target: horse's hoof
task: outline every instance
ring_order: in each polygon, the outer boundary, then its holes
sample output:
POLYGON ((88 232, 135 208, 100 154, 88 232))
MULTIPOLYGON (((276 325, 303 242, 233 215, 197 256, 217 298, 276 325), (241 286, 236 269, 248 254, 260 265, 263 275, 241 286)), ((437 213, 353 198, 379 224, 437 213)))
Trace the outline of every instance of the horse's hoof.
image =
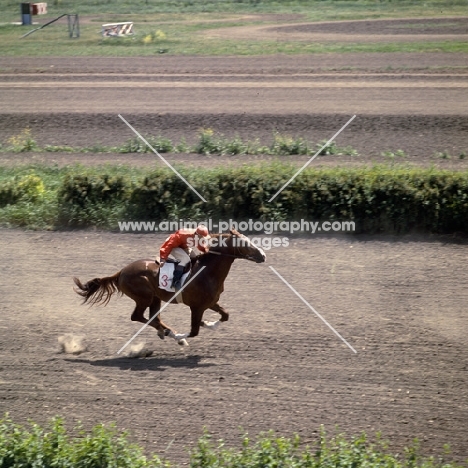
POLYGON ((184 334, 180 333, 175 333, 177 334, 173 334, 173 338, 176 340, 179 345, 184 346, 188 346, 188 344, 185 338, 189 337, 187 333, 184 334))
POLYGON ((215 330, 219 327, 220 323, 219 320, 217 321, 212 321, 214 322, 208 321, 203 322, 203 325, 204 327, 214 331, 215 330))
POLYGON ((186 333, 175 333, 174 336, 173 336, 176 341, 179 341, 184 339, 188 337, 188 334, 186 333))

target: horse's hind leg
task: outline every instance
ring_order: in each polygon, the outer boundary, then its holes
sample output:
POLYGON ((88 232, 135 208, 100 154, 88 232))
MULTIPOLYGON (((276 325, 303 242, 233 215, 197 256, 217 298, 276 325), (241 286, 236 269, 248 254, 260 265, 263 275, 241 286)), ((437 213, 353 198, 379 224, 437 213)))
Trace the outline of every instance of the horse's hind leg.
POLYGON ((229 317, 229 313, 221 306, 220 307, 219 303, 216 303, 213 307, 209 308, 212 310, 219 313, 221 316, 220 322, 224 322, 228 321, 229 317))
POLYGON ((159 298, 155 297, 149 309, 149 317, 151 321, 150 325, 156 328, 159 337, 162 339, 174 332, 171 328, 164 324, 161 319, 161 315, 159 314, 153 319, 154 316, 159 312, 161 305, 161 301, 159 298))
MULTIPOLYGON (((154 300, 150 305, 145 302, 138 301, 136 306, 131 316, 131 320, 140 322, 144 324, 148 323, 149 320, 144 317, 144 313, 147 308, 150 307, 150 318, 154 316, 159 310, 161 301, 159 300, 154 300)), ((159 315, 149 324, 157 330, 159 336, 162 340, 166 336, 170 336, 174 338, 180 345, 188 345, 185 339, 186 335, 177 334, 170 328, 165 325, 160 319, 159 315)))
POLYGON ((209 309, 217 312, 221 315, 221 319, 220 320, 211 322, 207 321, 202 321, 201 324, 204 327, 209 329, 214 330, 218 328, 221 322, 225 322, 229 320, 229 315, 224 308, 217 303, 209 309))
POLYGON ((136 302, 136 306, 131 316, 131 320, 133 321, 137 321, 141 323, 145 324, 149 321, 145 318, 144 319, 144 314, 145 310, 149 307, 149 303, 138 301, 134 301, 136 302))

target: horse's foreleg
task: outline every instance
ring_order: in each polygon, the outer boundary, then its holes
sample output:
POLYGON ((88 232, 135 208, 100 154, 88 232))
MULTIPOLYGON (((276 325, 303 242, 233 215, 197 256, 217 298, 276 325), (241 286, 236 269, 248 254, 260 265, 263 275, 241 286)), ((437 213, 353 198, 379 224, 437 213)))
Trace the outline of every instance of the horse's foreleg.
POLYGON ((188 337, 196 337, 199 333, 200 327, 202 324, 202 320, 204 312, 204 309, 197 308, 191 307, 191 330, 189 334, 188 333, 188 337))
POLYGON ((204 311, 204 310, 197 309, 191 308, 192 313, 191 316, 191 329, 190 333, 186 334, 179 334, 171 332, 169 336, 173 338, 177 341, 179 345, 188 345, 186 338, 193 337, 197 336, 199 334, 199 330, 201 325, 201 321, 204 311))
POLYGON ((202 321, 201 324, 204 327, 212 330, 216 330, 219 326, 221 322, 225 322, 229 320, 229 315, 224 308, 217 303, 209 309, 217 312, 221 315, 221 319, 217 321, 202 321))

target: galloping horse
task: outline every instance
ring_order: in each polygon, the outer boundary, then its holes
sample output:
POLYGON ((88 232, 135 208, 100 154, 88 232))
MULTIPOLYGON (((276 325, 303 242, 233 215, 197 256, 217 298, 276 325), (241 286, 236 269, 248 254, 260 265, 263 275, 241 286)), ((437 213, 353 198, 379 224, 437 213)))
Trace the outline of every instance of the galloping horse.
MULTIPOLYGON (((191 308, 191 330, 189 334, 178 334, 162 322, 160 314, 149 323, 158 331, 158 335, 162 340, 166 336, 173 338, 180 344, 186 344, 185 338, 198 336, 200 325, 214 330, 220 323, 228 320, 229 315, 222 306, 218 304, 219 297, 224 290, 224 282, 236 257, 260 263, 265 262, 266 256, 263 250, 257 247, 245 236, 234 230, 230 230, 230 234, 216 234, 211 237, 209 252, 199 257, 192 268, 192 276, 205 267, 182 292, 184 304, 191 308), (206 309, 210 309, 221 314, 220 320, 215 322, 202 322, 203 315, 206 309)), ((154 260, 144 259, 133 262, 112 276, 92 279, 83 285, 77 277, 73 278, 77 287, 76 292, 85 299, 83 303, 106 305, 114 293, 118 292, 126 295, 135 301, 136 306, 131 316, 131 320, 143 323, 149 322, 144 316, 145 309, 149 308, 149 319, 159 312, 161 305, 161 301, 168 302, 175 294, 159 288, 159 264, 154 260)), ((171 303, 178 303, 174 298, 171 303)))

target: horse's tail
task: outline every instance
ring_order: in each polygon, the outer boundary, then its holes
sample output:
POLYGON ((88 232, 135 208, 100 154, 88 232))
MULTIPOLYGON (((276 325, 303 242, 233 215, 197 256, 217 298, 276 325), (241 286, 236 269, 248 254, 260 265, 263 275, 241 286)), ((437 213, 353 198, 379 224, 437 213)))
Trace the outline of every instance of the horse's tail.
POLYGON ((118 282, 121 272, 119 272, 109 277, 99 278, 94 278, 83 285, 79 279, 75 277, 73 279, 77 287, 74 289, 77 294, 84 298, 83 303, 89 303, 91 306, 100 304, 105 306, 110 300, 112 296, 115 292, 120 292, 118 285, 118 282))

